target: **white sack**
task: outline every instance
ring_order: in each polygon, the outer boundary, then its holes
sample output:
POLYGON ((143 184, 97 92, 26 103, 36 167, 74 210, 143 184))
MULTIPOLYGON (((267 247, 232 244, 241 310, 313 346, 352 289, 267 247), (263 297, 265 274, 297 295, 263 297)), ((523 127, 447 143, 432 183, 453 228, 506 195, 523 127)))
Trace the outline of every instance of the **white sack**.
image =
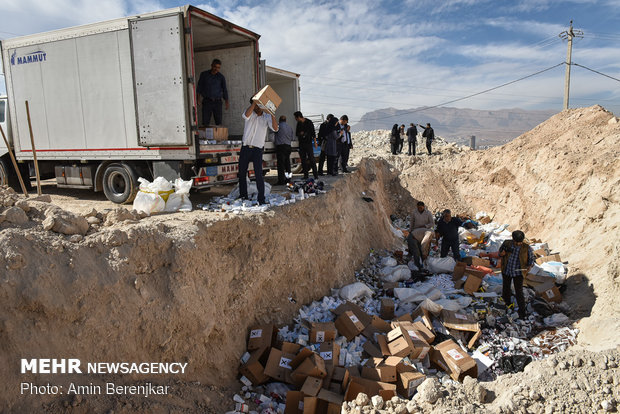
POLYGON ((430 257, 427 260, 427 267, 430 272, 434 274, 448 273, 452 273, 456 264, 455 260, 451 257, 440 258, 430 257))
POLYGON ((342 287, 339 292, 340 298, 351 301, 357 299, 361 297, 372 297, 372 290, 368 286, 361 282, 358 282, 342 287))
POLYGON ((192 180, 185 181, 178 177, 174 182, 175 192, 169 196, 166 202, 165 212, 187 211, 191 211, 193 207, 191 202, 189 199, 189 193, 191 189, 192 184, 192 180))
POLYGON ((561 262, 545 262, 539 266, 545 271, 552 275, 556 278, 556 282, 561 284, 565 282, 566 278, 566 274, 564 266, 561 262))
POLYGON ((444 309, 450 311, 457 312, 461 310, 462 308, 458 301, 447 299, 440 299, 442 300, 437 300, 435 303, 440 306, 444 309))
POLYGON ((395 258, 388 256, 386 257, 384 257, 381 261, 381 265, 384 267, 392 267, 397 266, 397 261, 395 258))
POLYGON ((383 281, 390 282, 398 282, 410 279, 411 277, 411 272, 408 266, 404 265, 400 265, 393 268, 392 272, 382 277, 383 281))
POLYGON ((168 187, 162 180, 167 181, 161 177, 159 177, 152 183, 141 177, 137 179, 140 184, 139 191, 136 196, 133 203, 132 208, 139 212, 143 212, 149 215, 165 210, 165 200, 159 195, 159 191, 169 191, 164 189, 168 187))

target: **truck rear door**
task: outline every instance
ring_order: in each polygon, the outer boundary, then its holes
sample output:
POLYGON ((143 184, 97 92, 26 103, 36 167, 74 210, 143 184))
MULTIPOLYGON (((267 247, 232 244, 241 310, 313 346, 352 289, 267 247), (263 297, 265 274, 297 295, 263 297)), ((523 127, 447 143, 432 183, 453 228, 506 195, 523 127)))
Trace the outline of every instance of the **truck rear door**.
POLYGON ((187 79, 185 67, 183 18, 180 12, 171 15, 133 19, 129 21, 133 62, 139 144, 143 146, 170 146, 190 144, 190 132, 188 127, 187 92, 187 79))

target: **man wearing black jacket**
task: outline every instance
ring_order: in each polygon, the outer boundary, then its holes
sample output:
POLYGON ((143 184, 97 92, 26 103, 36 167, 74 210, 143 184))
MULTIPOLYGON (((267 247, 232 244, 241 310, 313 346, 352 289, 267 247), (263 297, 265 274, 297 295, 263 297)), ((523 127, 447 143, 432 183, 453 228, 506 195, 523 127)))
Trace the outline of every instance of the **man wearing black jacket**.
POLYGON ((413 155, 414 156, 416 155, 417 133, 417 128, 416 127, 412 122, 407 130, 406 134, 408 138, 408 155, 413 155))
POLYGON ((324 175, 323 168, 327 159, 326 150, 327 141, 327 137, 329 122, 334 118, 334 114, 328 114, 325 121, 320 125, 318 135, 318 142, 321 147, 321 150, 319 158, 318 175, 320 176, 324 175))
POLYGON ((436 231, 436 239, 439 240, 440 235, 442 238, 440 252, 440 257, 445 258, 451 249, 456 262, 462 261, 461 260, 459 248, 459 235, 458 230, 462 223, 460 219, 451 216, 451 211, 447 209, 443 211, 442 217, 437 224, 436 231))
POLYGON ((303 114, 299 111, 295 111, 294 116, 297 122, 296 130, 296 134, 299 144, 299 153, 301 161, 304 177, 306 180, 309 176, 308 163, 310 163, 314 178, 318 180, 318 174, 316 164, 314 159, 313 144, 315 149, 318 147, 314 125, 312 121, 303 117, 303 114))
POLYGON ((433 128, 432 128, 430 123, 427 123, 423 133, 422 136, 426 138, 426 146, 428 151, 428 155, 432 155, 431 146, 433 140, 435 139, 434 132, 433 128))

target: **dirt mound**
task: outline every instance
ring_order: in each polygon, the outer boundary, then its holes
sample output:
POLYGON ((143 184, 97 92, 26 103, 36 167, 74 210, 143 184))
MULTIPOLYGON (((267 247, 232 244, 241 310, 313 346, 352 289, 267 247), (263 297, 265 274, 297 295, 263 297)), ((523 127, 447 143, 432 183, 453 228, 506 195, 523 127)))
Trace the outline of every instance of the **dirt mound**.
POLYGON ((573 317, 591 316, 580 321, 580 344, 593 350, 610 348, 620 343, 620 304, 617 300, 620 289, 620 240, 617 236, 620 217, 620 124, 615 116, 599 106, 561 112, 506 145, 484 151, 470 151, 459 154, 442 152, 430 157, 386 156, 396 171, 400 171, 403 185, 416 198, 425 201, 434 210, 446 208, 473 213, 485 210, 500 222, 509 223, 512 229, 522 228, 528 237, 549 240, 552 248, 562 251, 562 258, 569 261, 570 275, 566 297, 572 307, 573 317))
MULTIPOLYGON (((53 413, 68 397, 19 396, 19 382, 66 384, 70 381, 102 383, 111 379, 120 383, 141 380, 144 376, 89 376, 19 375, 20 358, 78 358, 84 362, 106 362, 179 361, 188 363, 187 374, 174 379, 192 387, 191 382, 222 385, 234 380, 238 361, 245 349, 247 327, 258 322, 287 323, 300 306, 353 279, 355 270, 367 256, 371 248, 388 248, 394 243, 389 217, 397 200, 408 197, 384 162, 368 161, 359 165, 357 172, 339 181, 328 194, 260 214, 210 222, 207 212, 193 212, 193 221, 175 220, 174 216, 147 218, 137 222, 127 216, 128 221, 90 231, 83 240, 73 244, 64 236, 44 231, 40 223, 34 221, 30 228, 6 227, 0 234, 0 268, 11 270, 3 273, 0 288, 0 376, 4 379, 0 388, 0 405, 11 411, 38 411, 44 401, 53 413), (363 201, 361 192, 374 201, 363 201)), ((114 397, 90 396, 80 407, 100 412, 113 407, 114 397)), ((152 412, 155 403, 145 403, 131 409, 152 412)), ((188 398, 186 405, 196 410, 205 401, 202 395, 200 403, 188 398)))

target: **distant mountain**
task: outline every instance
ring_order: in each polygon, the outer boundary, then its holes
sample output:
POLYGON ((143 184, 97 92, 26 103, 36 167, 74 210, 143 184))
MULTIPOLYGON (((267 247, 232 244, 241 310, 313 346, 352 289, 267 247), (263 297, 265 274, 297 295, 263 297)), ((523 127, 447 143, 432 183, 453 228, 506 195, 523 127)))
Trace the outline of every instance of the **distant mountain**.
POLYGON ((399 110, 394 108, 380 109, 364 114, 359 122, 351 126, 353 131, 384 129, 391 129, 394 124, 404 124, 408 127, 410 123, 421 124, 431 123, 436 135, 440 136, 451 142, 468 143, 471 135, 476 136, 477 146, 489 146, 500 145, 513 139, 536 126, 558 112, 554 110, 525 110, 521 109, 481 110, 441 107, 429 109, 416 108, 399 110))

